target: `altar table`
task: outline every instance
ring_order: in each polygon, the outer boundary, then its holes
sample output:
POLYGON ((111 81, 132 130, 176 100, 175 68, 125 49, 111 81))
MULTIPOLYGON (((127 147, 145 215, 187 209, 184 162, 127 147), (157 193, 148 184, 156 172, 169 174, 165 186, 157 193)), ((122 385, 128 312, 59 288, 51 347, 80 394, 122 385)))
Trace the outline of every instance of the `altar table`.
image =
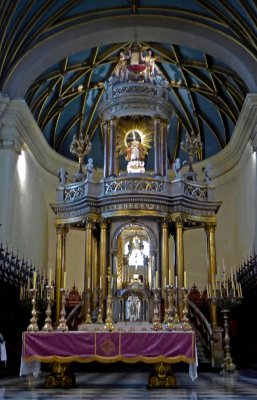
POLYGON ((46 363, 68 363, 73 362, 86 363, 95 361, 103 363, 111 363, 121 361, 127 363, 132 363, 141 362, 154 364, 159 363, 171 364, 181 362, 189 363, 190 368, 189 373, 192 379, 197 378, 197 359, 195 339, 195 332, 191 332, 149 331, 117 332, 88 332, 80 331, 58 332, 42 332, 24 332, 22 338, 22 353, 20 375, 24 375, 32 372, 36 375, 39 371, 41 362, 46 363))

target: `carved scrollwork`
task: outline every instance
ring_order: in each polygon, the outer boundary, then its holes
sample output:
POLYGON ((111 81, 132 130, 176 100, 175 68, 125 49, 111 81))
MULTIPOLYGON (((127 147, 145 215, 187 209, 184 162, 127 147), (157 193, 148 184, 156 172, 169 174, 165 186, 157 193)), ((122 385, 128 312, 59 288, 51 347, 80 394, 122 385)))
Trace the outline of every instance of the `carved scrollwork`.
POLYGON ((208 191, 206 187, 197 186, 185 183, 184 190, 184 194, 191 197, 199 199, 204 199, 204 200, 208 199, 208 191))
POLYGON ((133 190, 140 191, 163 192, 163 182, 145 180, 139 179, 141 180, 125 180, 113 181, 109 183, 107 181, 105 189, 105 194, 110 193, 122 191, 131 191, 133 190))
POLYGON ((76 188, 67 189, 67 187, 64 192, 64 201, 66 202, 75 200, 75 199, 83 197, 85 193, 85 186, 83 185, 84 186, 80 186, 76 188))

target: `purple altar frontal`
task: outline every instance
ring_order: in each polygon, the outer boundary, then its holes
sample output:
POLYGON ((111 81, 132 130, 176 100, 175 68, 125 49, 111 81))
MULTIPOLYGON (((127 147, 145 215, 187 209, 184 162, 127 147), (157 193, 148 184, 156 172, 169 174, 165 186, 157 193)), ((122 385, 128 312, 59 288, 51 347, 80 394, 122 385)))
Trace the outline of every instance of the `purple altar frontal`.
POLYGON ((195 338, 194 332, 125 332, 73 332, 24 332, 22 339, 22 363, 41 362, 54 362, 67 363, 75 361, 80 363, 96 361, 104 363, 118 362, 135 363, 140 361, 146 363, 157 363, 161 362, 170 363, 184 362, 190 364, 196 364, 197 360, 195 338))

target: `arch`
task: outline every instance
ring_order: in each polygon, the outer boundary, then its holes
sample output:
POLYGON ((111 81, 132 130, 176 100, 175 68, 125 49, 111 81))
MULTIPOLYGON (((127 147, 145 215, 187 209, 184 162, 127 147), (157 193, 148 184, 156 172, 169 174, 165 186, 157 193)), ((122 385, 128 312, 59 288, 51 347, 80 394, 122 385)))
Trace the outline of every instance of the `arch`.
POLYGON ((105 20, 87 23, 68 29, 49 38, 32 49, 19 61, 6 80, 3 91, 11 97, 24 97, 27 90, 34 80, 46 69, 63 58, 81 51, 87 48, 114 43, 118 37, 120 42, 134 40, 171 43, 184 46, 210 54, 226 64, 242 76, 250 92, 257 92, 256 64, 255 60, 242 44, 230 38, 224 33, 191 21, 164 16, 135 15, 131 16, 126 15, 114 18, 106 18, 105 20))
POLYGON ((150 240, 151 248, 154 252, 155 251, 157 246, 155 237, 151 229, 145 224, 141 222, 130 222, 122 224, 119 228, 118 227, 114 234, 113 237, 111 246, 114 252, 117 251, 118 247, 118 239, 122 232, 126 229, 130 227, 134 227, 138 226, 144 229, 147 233, 150 240))

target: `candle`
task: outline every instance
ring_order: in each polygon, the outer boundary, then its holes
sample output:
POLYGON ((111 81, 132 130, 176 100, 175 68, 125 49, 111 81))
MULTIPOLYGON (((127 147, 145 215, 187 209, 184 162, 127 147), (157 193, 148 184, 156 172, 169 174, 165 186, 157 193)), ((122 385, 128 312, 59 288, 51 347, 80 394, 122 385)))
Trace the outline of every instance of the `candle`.
POLYGON ((113 289, 113 277, 111 277, 111 289, 113 289))
POLYGON ((99 284, 101 290, 102 288, 102 276, 100 276, 100 286, 99 284))
POLYGON ((166 288, 167 284, 167 280, 165 275, 164 281, 164 285, 166 288))
POLYGON ((64 271, 63 285, 63 288, 66 289, 66 271, 64 271))
POLYGON ((184 271, 184 287, 186 288, 187 287, 186 276, 186 271, 184 271))
POLYGON ((169 285, 171 285, 172 276, 172 272, 173 271, 169 270, 169 283, 168 281, 169 285))
POLYGON ((49 272, 49 283, 48 283, 51 287, 52 277, 52 270, 50 267, 49 272))
POLYGON ((90 289, 90 277, 88 277, 88 289, 90 289))
POLYGON ((159 273, 160 272, 156 271, 156 286, 158 289, 159 285, 159 273))
POLYGON ((33 275, 33 289, 36 289, 36 272, 34 272, 33 275))
POLYGON ((177 288, 178 287, 178 283, 177 276, 175 276, 175 287, 177 288))
POLYGON ((239 290, 240 296, 238 297, 243 298, 242 294, 242 290, 241 283, 239 283, 239 290))

